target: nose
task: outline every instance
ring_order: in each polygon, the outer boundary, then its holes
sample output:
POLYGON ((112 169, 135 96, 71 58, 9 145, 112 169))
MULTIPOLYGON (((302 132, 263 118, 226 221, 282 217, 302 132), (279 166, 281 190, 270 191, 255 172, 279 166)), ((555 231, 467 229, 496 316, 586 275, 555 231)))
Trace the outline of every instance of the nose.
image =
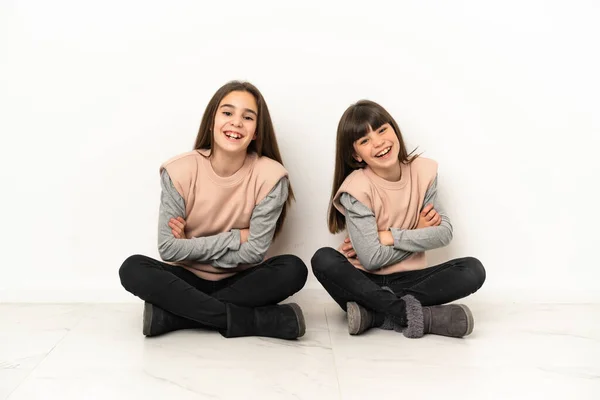
POLYGON ((237 114, 234 114, 231 118, 230 122, 232 126, 237 127, 241 127, 242 125, 242 116, 237 114))
POLYGON ((375 139, 373 141, 374 147, 378 148, 379 147, 384 143, 384 139, 380 137, 375 137, 375 139))

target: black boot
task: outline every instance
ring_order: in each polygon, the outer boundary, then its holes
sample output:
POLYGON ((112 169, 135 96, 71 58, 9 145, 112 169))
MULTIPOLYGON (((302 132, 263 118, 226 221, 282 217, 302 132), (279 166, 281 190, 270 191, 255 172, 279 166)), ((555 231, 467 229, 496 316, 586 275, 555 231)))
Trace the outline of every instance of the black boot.
POLYGON ((248 336, 259 336, 286 339, 295 339, 304 335, 305 331, 305 323, 303 314, 301 308, 296 303, 250 308, 236 306, 232 304, 227 304, 227 329, 220 332, 223 336, 228 338, 248 336))
POLYGON ((160 308, 157 306, 147 302, 145 302, 143 316, 143 334, 148 337, 157 336, 169 332, 177 330, 186 329, 201 328, 205 326, 197 322, 180 317, 160 308))

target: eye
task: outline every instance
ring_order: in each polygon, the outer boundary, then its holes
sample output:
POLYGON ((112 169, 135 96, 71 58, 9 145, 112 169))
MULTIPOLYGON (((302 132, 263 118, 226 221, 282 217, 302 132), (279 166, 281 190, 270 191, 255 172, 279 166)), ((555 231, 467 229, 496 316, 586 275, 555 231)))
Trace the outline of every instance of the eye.
POLYGON ((359 140, 359 144, 362 145, 366 144, 368 142, 368 138, 364 138, 359 140))
POLYGON ((253 121, 254 119, 254 118, 250 116, 246 116, 245 119, 249 121, 253 121))
POLYGON ((385 132, 387 129, 387 127, 384 127, 380 129, 379 132, 380 134, 385 132))
POLYGON ((227 116, 231 116, 232 114, 231 112, 227 111, 223 111, 223 114, 227 116))

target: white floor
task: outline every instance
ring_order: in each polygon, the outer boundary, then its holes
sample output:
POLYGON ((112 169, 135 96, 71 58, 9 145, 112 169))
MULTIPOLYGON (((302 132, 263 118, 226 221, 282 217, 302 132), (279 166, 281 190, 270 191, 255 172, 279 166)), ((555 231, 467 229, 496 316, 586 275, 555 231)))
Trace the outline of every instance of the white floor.
POLYGON ((141 333, 141 304, 0 304, 0 399, 237 399, 582 399, 600 399, 600 304, 560 305, 487 304, 467 301, 475 314, 475 332, 465 340, 433 336, 413 341, 391 331, 372 330, 359 337, 348 336, 343 312, 320 292, 307 290, 296 299, 304 308, 308 327, 306 335, 297 341, 256 338, 223 339, 218 333, 203 331, 180 331, 156 338, 144 338, 141 333))

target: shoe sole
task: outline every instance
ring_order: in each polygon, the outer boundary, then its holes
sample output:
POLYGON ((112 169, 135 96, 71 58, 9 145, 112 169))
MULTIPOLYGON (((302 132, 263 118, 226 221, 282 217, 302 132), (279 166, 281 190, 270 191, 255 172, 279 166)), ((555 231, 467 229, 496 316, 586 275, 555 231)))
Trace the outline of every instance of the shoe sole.
POLYGON ((457 305, 462 309, 467 317, 467 330, 464 336, 467 336, 471 334, 474 328, 474 320, 473 315, 471 311, 466 305, 461 304, 457 305))
POLYGON ((152 304, 146 302, 144 303, 143 320, 143 334, 146 336, 152 336, 150 335, 151 329, 151 324, 152 320, 153 310, 152 304))
POLYGON ((356 302, 347 302, 347 313, 348 327, 348 331, 350 335, 357 335, 360 331, 362 319, 359 306, 356 302))
POLYGON ((303 336, 304 335, 306 330, 306 326, 304 316, 302 310, 298 304, 294 303, 289 303, 285 305, 287 305, 291 307, 294 311, 295 312, 299 328, 298 337, 297 335, 298 338, 303 336))

